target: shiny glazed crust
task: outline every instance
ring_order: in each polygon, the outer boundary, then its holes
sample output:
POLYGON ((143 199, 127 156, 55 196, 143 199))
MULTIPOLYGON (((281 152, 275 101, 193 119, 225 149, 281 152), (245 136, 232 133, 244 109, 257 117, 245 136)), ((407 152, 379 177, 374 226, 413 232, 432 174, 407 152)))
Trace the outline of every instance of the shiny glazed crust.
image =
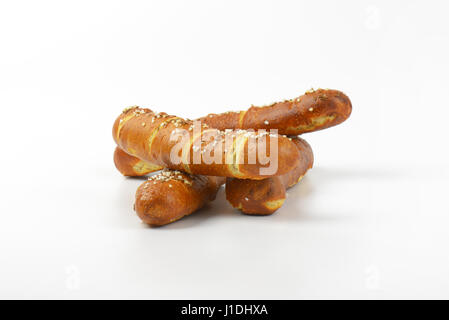
POLYGON ((352 105, 350 99, 343 93, 337 90, 325 89, 319 89, 309 91, 297 98, 274 103, 270 105, 260 107, 254 106, 245 111, 231 112, 227 112, 219 114, 211 114, 199 119, 204 123, 219 130, 230 129, 278 129, 278 134, 291 135, 299 135, 305 133, 321 130, 340 124, 348 118, 352 111, 352 105))
POLYGON ((202 207, 209 201, 213 201, 219 188, 224 182, 226 178, 197 175, 192 175, 182 172, 174 170, 165 170, 160 173, 151 177, 146 181, 140 185, 136 193, 135 210, 137 214, 143 222, 151 226, 161 226, 178 220, 185 216, 189 215, 202 207))
MULTIPOLYGON (((159 170, 163 167, 177 168, 189 172, 206 172, 231 177, 226 179, 226 197, 232 205, 247 214, 266 215, 274 212, 281 207, 286 198, 286 189, 298 183, 313 164, 313 153, 307 142, 299 138, 292 138, 298 151, 296 167, 284 174, 260 180, 239 179, 234 177, 249 177, 253 179, 261 179, 252 169, 233 164, 227 167, 210 165, 205 171, 203 163, 196 165, 187 165, 183 164, 179 167, 167 165, 167 148, 163 148, 167 141, 167 136, 174 129, 187 125, 191 128, 191 121, 164 114, 154 114, 151 110, 134 107, 123 112, 114 124, 113 135, 118 145, 125 148, 126 152, 117 147, 114 153, 114 161, 118 170, 125 176, 140 176, 159 170), (147 121, 152 123, 151 129, 147 127, 147 121)), ((352 106, 349 98, 340 91, 319 89, 315 91, 310 91, 296 99, 288 100, 263 107, 252 107, 247 111, 212 114, 200 119, 204 125, 200 136, 195 137, 189 141, 191 150, 195 139, 200 139, 203 132, 215 127, 221 130, 230 129, 279 129, 280 134, 295 135, 324 129, 338 124, 346 120, 351 114, 352 106)), ((166 169, 161 173, 152 177, 141 185, 136 194, 135 210, 140 218, 146 223, 152 226, 160 226, 177 220, 192 213, 214 198, 225 178, 190 174, 173 170, 166 169)), ((232 147, 231 158, 246 157, 248 142, 241 138, 232 147)), ((288 157, 295 156, 290 152, 288 157)))
MULTIPOLYGON (((116 143, 123 151, 144 161, 162 167, 183 171, 188 173, 217 176, 235 177, 249 179, 258 179, 285 174, 291 170, 298 164, 298 150, 288 137, 276 135, 278 145, 276 157, 278 161, 277 170, 272 174, 263 174, 260 170, 269 166, 260 162, 258 156, 256 163, 251 164, 247 162, 241 163, 240 159, 248 159, 248 142, 250 138, 261 138, 263 135, 241 130, 226 132, 209 128, 206 124, 196 130, 192 121, 161 113, 155 115, 151 110, 133 107, 124 111, 116 120, 113 127, 113 136, 116 143), (198 130, 198 134, 191 134, 189 139, 185 143, 189 158, 182 157, 180 163, 175 163, 170 155, 174 147, 179 146, 178 140, 170 139, 172 132, 181 129, 194 133, 198 130), (217 157, 221 159, 221 164, 213 163, 206 163, 203 158, 198 164, 194 164, 194 154, 205 153, 206 143, 200 142, 204 139, 208 143, 216 140, 222 147, 217 157), (229 134, 233 136, 234 144, 225 147, 225 141, 229 134), (213 133, 217 134, 218 139, 208 137, 206 136, 213 133)), ((269 143, 267 143, 265 154, 270 157, 269 143)), ((212 156, 215 157, 212 150, 212 156)))
POLYGON ((286 198, 286 189, 291 187, 298 183, 306 173, 313 165, 313 153, 311 147, 305 140, 298 137, 293 139, 301 155, 298 166, 288 173, 278 177, 273 177, 261 180, 251 180, 245 179, 227 178, 226 183, 226 197, 233 207, 238 209, 247 214, 267 215, 273 213, 282 206, 286 198))
POLYGON ((162 167, 154 165, 150 163, 146 162, 128 154, 118 147, 115 148, 114 155, 114 163, 119 172, 125 176, 135 177, 136 176, 143 176, 148 174, 162 169, 162 167))

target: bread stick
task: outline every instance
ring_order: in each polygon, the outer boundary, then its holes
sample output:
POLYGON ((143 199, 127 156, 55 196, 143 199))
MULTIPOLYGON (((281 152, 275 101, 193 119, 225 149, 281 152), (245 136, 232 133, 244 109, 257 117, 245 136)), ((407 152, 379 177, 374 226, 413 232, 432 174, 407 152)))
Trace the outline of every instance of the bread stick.
POLYGON ((189 215, 202 207, 209 201, 214 200, 219 187, 225 182, 225 178, 199 175, 193 175, 174 170, 165 170, 160 173, 151 177, 141 185, 136 192, 135 211, 142 221, 151 226, 161 226, 178 220, 187 215, 189 215))
POLYGON ((113 136, 116 143, 123 151, 144 161, 159 166, 194 174, 254 179, 258 179, 285 174, 294 168, 298 162, 298 150, 289 138, 275 134, 265 135, 266 145, 266 150, 258 150, 271 159, 276 158, 277 162, 276 170, 270 173, 262 170, 270 167, 270 163, 264 163, 258 156, 254 164, 249 161, 251 151, 249 147, 250 139, 262 139, 264 134, 257 133, 241 130, 226 132, 212 129, 205 125, 200 128, 195 128, 193 121, 180 118, 163 113, 155 114, 151 110, 133 107, 124 111, 116 120, 113 127, 113 136), (196 155, 206 153, 207 146, 217 145, 221 148, 215 148, 209 154, 215 159, 220 159, 212 163, 207 163, 203 157, 195 159, 196 155), (177 130, 194 133, 188 135, 188 139, 183 143, 172 139, 172 133, 177 130), (180 157, 179 162, 174 162, 172 151, 180 146, 189 151, 184 154, 180 151, 176 154, 180 157), (274 153, 271 149, 272 137, 277 143, 277 147, 274 153), (225 145, 228 140, 234 141, 229 145, 225 145))
POLYGON ((311 147, 305 140, 298 137, 293 140, 300 152, 301 158, 297 167, 288 173, 278 177, 273 177, 261 180, 253 180, 229 178, 226 179, 226 197, 233 207, 237 208, 247 214, 268 215, 273 213, 282 206, 286 198, 286 189, 291 187, 298 183, 309 169, 313 167, 313 153, 311 147))
MULTIPOLYGON (((277 128, 281 134, 299 134, 323 129, 339 124, 349 117, 352 108, 350 100, 341 92, 334 90, 319 90, 308 92, 300 98, 289 100, 263 107, 251 107, 248 111, 236 112, 229 112, 217 115, 212 114, 199 119, 210 127, 221 129, 239 129, 243 128, 266 129, 277 128)), ((136 203, 135 208, 140 218, 145 222, 153 226, 166 224, 177 220, 195 211, 214 198, 219 186, 224 182, 223 178, 188 174, 179 172, 178 179, 173 179, 175 171, 166 169, 163 174, 156 175, 140 186, 136 194, 136 203), (178 183, 182 181, 191 181, 191 184, 183 182, 182 189, 178 183), (169 183, 166 178, 168 174, 171 178, 169 183)), ((227 199, 235 207, 247 214, 271 214, 281 207, 286 197, 286 189, 298 183, 313 163, 313 153, 308 143, 299 138, 294 140, 302 157, 294 169, 283 175, 261 180, 250 180, 234 178, 227 178, 226 193, 227 199)), ((156 165, 133 156, 117 147, 114 156, 114 161, 118 170, 126 176, 140 176, 161 169, 161 165, 156 165)), ((137 112, 132 117, 147 113, 156 118, 169 118, 168 124, 172 122, 179 123, 182 119, 164 114, 155 115, 151 110, 134 108, 137 112)), ((114 139, 119 142, 120 132, 129 115, 121 117, 116 122, 114 126, 114 139)), ((135 154, 136 150, 131 147, 129 152, 135 154)), ((165 127, 162 121, 158 131, 165 127)))
POLYGON ((352 105, 350 99, 343 93, 337 90, 323 89, 309 91, 297 98, 274 103, 270 105, 261 107, 252 106, 247 111, 229 112, 218 114, 211 114, 199 119, 204 123, 219 130, 230 129, 269 129, 273 128, 278 129, 278 134, 291 135, 298 135, 309 132, 316 131, 331 127, 339 124, 344 121, 350 116, 352 109, 352 105))
MULTIPOLYGON (((190 175, 183 172, 168 169, 164 169, 161 173, 151 177, 140 186, 136 193, 135 210, 142 221, 152 226, 161 226, 175 221, 194 212, 202 207, 209 201, 213 201, 220 186, 225 182, 225 178, 197 175, 190 175)), ((142 176, 161 169, 161 168, 141 160, 133 156, 129 155, 117 146, 114 153, 114 161, 117 168, 124 176, 142 176)))
POLYGON ((114 161, 115 165, 119 172, 126 176, 134 177, 137 176, 143 176, 148 174, 162 169, 162 167, 154 165, 150 163, 146 162, 128 154, 118 147, 115 148, 114 155, 114 161))

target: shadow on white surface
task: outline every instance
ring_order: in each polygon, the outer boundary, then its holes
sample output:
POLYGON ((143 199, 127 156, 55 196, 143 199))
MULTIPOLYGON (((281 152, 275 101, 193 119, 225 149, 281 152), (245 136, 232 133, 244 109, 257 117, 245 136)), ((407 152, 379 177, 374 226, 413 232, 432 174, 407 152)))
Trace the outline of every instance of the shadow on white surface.
POLYGON ((355 214, 333 214, 329 211, 323 212, 316 212, 313 203, 321 191, 330 185, 340 184, 347 180, 356 181, 361 178, 366 180, 402 177, 401 173, 394 171, 389 172, 381 170, 360 169, 353 171, 348 169, 328 168, 314 168, 303 178, 301 182, 287 191, 287 198, 283 206, 273 214, 268 216, 246 215, 231 206, 226 199, 225 187, 220 188, 215 201, 209 203, 204 207, 193 213, 171 224, 161 227, 150 227, 140 222, 133 209, 135 193, 139 185, 146 180, 146 177, 125 178, 121 181, 118 193, 116 206, 120 215, 118 223, 121 227, 134 228, 147 228, 155 231, 184 229, 192 228, 224 220, 240 220, 269 221, 274 224, 299 222, 340 221, 353 218, 355 214), (134 219, 129 219, 131 214, 134 219))
POLYGON ((313 168, 310 172, 313 176, 314 180, 321 183, 332 182, 336 179, 341 180, 366 179, 372 180, 373 179, 379 180, 382 179, 397 179, 407 177, 408 175, 406 171, 394 169, 387 169, 383 168, 381 169, 374 167, 370 168, 364 167, 365 168, 357 167, 319 167, 313 168))

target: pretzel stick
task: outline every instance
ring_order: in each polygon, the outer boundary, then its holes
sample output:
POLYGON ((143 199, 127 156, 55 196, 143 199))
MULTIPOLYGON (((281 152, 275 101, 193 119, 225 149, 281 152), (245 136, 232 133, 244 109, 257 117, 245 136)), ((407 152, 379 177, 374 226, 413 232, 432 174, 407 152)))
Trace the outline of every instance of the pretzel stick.
POLYGON ((175 221, 194 212, 202 207, 209 201, 214 200, 219 187, 225 182, 225 178, 199 175, 192 175, 182 172, 174 170, 166 170, 154 176, 150 177, 147 181, 140 185, 136 193, 135 211, 142 221, 152 226, 161 226, 175 221))
MULTIPOLYGON (((219 187, 225 182, 225 178, 197 175, 190 175, 183 172, 168 169, 164 169, 164 171, 150 178, 140 185, 136 193, 136 199, 134 209, 142 221, 152 226, 161 226, 175 221, 194 212, 202 207, 209 201, 214 200, 219 187)), ((114 155, 114 161, 118 170, 125 176, 142 176, 161 169, 150 164, 135 157, 129 155, 117 146, 114 155)))
POLYGON ((226 183, 226 197, 233 207, 238 209, 247 214, 269 215, 273 213, 282 206, 286 198, 286 189, 291 187, 298 183, 306 173, 313 165, 313 153, 311 147, 305 140, 298 137, 293 140, 300 152, 301 158, 298 166, 288 173, 278 177, 273 177, 261 180, 249 180, 243 179, 227 178, 226 183))
MULTIPOLYGON (((135 209, 141 219, 147 224, 160 226, 177 220, 192 213, 203 206, 206 202, 214 199, 219 186, 224 182, 224 178, 188 174, 172 170, 164 170, 164 172, 150 178, 140 186, 136 194, 136 200, 135 209)), ((290 172, 280 177, 273 177, 262 180, 251 180, 230 178, 226 179, 226 196, 231 205, 247 214, 267 215, 273 213, 282 206, 286 198, 286 189, 291 187, 298 183, 309 169, 313 166, 313 153, 311 147, 305 140, 298 137, 293 140, 301 155, 301 159, 298 166, 290 172)), ((126 153, 117 148, 115 155, 129 157, 126 153)), ((131 170, 125 166, 126 171, 131 170)), ((132 162, 128 162, 131 168, 132 162)))
MULTIPOLYGON (((350 116, 352 107, 350 101, 343 93, 333 90, 318 90, 313 92, 309 92, 297 99, 274 104, 267 107, 252 107, 248 111, 234 112, 218 115, 210 115, 201 119, 212 126, 223 129, 232 128, 271 128, 276 127, 280 129, 280 133, 287 134, 297 134, 319 130, 341 123, 350 116), (287 107, 293 114, 302 115, 303 119, 297 119, 293 121, 297 126, 289 126, 289 117, 276 115, 275 111, 282 112, 287 107), (250 124, 252 122, 257 122, 258 117, 266 118, 261 126, 261 122, 250 124), (268 118, 263 114, 271 110, 268 118)), ((295 141, 301 151, 301 144, 304 152, 304 160, 299 163, 297 167, 285 175, 257 181, 228 178, 226 190, 228 200, 236 207, 249 214, 270 214, 277 210, 284 203, 286 196, 286 188, 291 187, 301 180, 306 171, 312 167, 313 161, 313 154, 311 148, 304 140, 299 139, 295 141)), ((174 221, 185 215, 195 211, 195 206, 186 209, 186 203, 191 199, 197 198, 193 191, 198 188, 191 187, 187 189, 185 202, 178 204, 179 214, 167 214, 167 208, 172 208, 165 199, 165 206, 160 206, 158 211, 154 209, 147 214, 147 210, 137 209, 148 207, 153 201, 136 200, 136 211, 143 220, 154 225, 162 225, 161 221, 174 221), (148 220, 151 216, 158 216, 159 222, 155 223, 148 220), (141 206, 144 202, 148 206, 141 206), (176 217, 170 220, 170 216, 176 217)), ((114 157, 117 168, 125 175, 143 175, 157 169, 159 167, 133 157, 117 148, 114 157)), ((207 181, 207 184, 216 185, 217 178, 211 177, 201 177, 198 181, 192 180, 194 184, 205 185, 200 181, 207 181)), ((153 194, 161 196, 161 186, 150 188, 147 181, 140 188, 152 190, 153 194)), ((174 199, 181 199, 178 189, 170 187, 174 199)), ((135 199, 145 193, 138 191, 135 199)), ((205 187, 204 190, 213 190, 214 188, 205 187)))
POLYGON ((346 120, 350 115, 352 110, 352 105, 350 99, 343 93, 337 90, 323 89, 319 89, 306 92, 305 94, 297 98, 274 103, 270 105, 261 107, 252 106, 247 111, 229 112, 218 114, 211 114, 199 119, 204 123, 219 130, 230 129, 269 129, 274 128, 278 129, 279 134, 292 135, 298 135, 309 132, 316 131, 331 127, 339 124, 346 120))
POLYGON ((162 167, 154 165, 150 163, 146 162, 128 154, 118 147, 115 148, 114 155, 114 161, 115 165, 119 172, 126 176, 134 177, 137 176, 143 176, 155 171, 161 170, 162 167))
MULTIPOLYGON (((197 175, 191 175, 178 171, 168 169, 164 169, 161 173, 151 177, 146 181, 140 185, 136 193, 135 210, 142 221, 152 226, 161 226, 175 221, 194 212, 202 207, 209 201, 213 201, 220 186, 225 182, 225 178, 197 175)), ((114 161, 117 168, 124 176, 142 176, 161 169, 137 158, 129 155, 117 146, 114 153, 114 161)))
POLYGON ((285 174, 297 165, 298 152, 296 147, 287 137, 270 134, 269 140, 265 134, 266 150, 259 150, 270 159, 275 158, 277 162, 276 170, 268 173, 262 169, 270 168, 271 163, 264 163, 258 156, 254 164, 247 160, 251 157, 250 139, 262 139, 265 135, 243 130, 238 130, 234 132, 225 132, 210 128, 206 125, 200 128, 195 128, 194 123, 190 120, 168 115, 164 113, 154 114, 151 110, 134 107, 124 111, 115 121, 113 129, 113 136, 118 146, 127 153, 154 165, 182 171, 189 173, 206 175, 256 179, 262 179, 267 177, 285 174), (188 139, 182 143, 172 138, 172 133, 176 130, 183 130, 188 133, 193 131, 193 136, 188 134, 188 139), (210 145, 217 146, 208 154, 217 161, 209 163, 201 156, 195 160, 196 155, 205 153, 210 145), (173 149, 180 150, 177 154, 180 158, 178 163, 173 158, 173 149), (272 137, 277 143, 277 150, 271 150, 272 137), (230 145, 226 145, 229 140, 233 141, 230 145), (189 151, 184 153, 180 151, 185 150, 189 151), (203 142, 209 140, 209 144, 203 142))
MULTIPOLYGON (((319 130, 336 125, 342 122, 350 116, 352 108, 349 98, 343 93, 337 90, 323 89, 307 91, 304 95, 298 98, 276 103, 265 107, 251 107, 248 111, 234 112, 228 112, 220 114, 210 114, 207 116, 199 119, 207 124, 211 127, 223 130, 228 129, 248 128, 252 126, 258 128, 260 127, 268 129, 278 128, 281 134, 299 134, 319 130), (295 127, 294 125, 289 127, 289 123, 296 123, 296 130, 291 129, 295 127)), ((125 155, 122 160, 117 160, 121 157, 115 157, 116 167, 125 175, 143 175, 161 168, 138 159, 132 159, 131 155, 124 153, 125 155), (137 166, 135 171, 132 167, 127 169, 127 173, 123 172, 120 167, 124 162, 133 163, 137 166), (147 172, 142 169, 149 169, 148 166, 152 167, 152 170, 147 172)))

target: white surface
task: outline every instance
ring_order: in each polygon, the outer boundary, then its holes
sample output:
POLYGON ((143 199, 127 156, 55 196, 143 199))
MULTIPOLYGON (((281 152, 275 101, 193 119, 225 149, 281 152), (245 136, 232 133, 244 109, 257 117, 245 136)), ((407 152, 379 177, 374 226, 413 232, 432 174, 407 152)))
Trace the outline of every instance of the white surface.
POLYGON ((447 1, 315 1, 311 3, 275 1, 156 1, 0 2, 0 92, 2 151, 0 189, 0 298, 417 298, 449 298, 449 276, 448 131, 449 22, 447 1), (315 167, 300 185, 290 190, 287 203, 271 217, 250 217, 239 214, 227 204, 221 191, 216 202, 200 212, 164 228, 150 229, 141 224, 132 209, 134 193, 141 180, 125 179, 113 167, 111 125, 124 106, 137 104, 192 118, 206 114, 298 96, 311 87, 328 87, 343 90, 351 97, 354 109, 351 119, 339 127, 305 136, 315 150, 315 167))

